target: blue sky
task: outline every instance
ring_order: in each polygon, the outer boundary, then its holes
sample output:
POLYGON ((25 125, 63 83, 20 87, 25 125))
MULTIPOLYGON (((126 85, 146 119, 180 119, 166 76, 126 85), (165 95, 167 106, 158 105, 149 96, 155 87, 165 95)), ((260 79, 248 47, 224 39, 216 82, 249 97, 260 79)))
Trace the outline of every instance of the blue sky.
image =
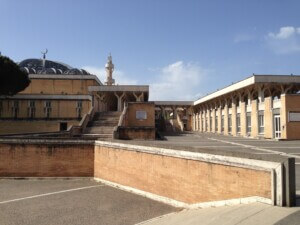
POLYGON ((53 0, 49 1, 29 0, 0 0, 0 52, 18 62, 26 58, 41 58, 41 51, 48 47, 48 58, 64 62, 74 67, 85 68, 99 76, 102 82, 105 76, 103 67, 110 51, 116 68, 115 77, 118 84, 150 84, 150 100, 192 100, 254 74, 300 74, 300 1, 296 0, 225 0, 212 0, 208 1, 196 0, 112 0, 108 1, 94 0, 53 0))

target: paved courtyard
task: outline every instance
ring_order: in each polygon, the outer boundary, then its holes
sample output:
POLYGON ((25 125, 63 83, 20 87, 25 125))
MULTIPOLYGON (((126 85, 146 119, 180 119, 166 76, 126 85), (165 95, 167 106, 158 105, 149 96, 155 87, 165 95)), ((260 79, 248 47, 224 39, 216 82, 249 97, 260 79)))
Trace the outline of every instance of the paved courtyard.
POLYGON ((104 185, 104 184, 87 179, 35 179, 25 180, 0 179, 0 225, 62 225, 70 224, 74 225, 97 224, 118 225, 135 224, 162 215, 181 210, 137 195, 104 185))

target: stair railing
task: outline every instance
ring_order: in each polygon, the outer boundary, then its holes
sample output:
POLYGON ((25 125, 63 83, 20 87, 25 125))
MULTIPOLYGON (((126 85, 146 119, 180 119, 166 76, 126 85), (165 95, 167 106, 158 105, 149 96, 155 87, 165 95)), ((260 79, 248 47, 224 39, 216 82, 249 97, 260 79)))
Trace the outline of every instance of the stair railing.
POLYGON ((114 139, 118 139, 119 137, 119 133, 118 128, 125 125, 125 120, 127 112, 128 106, 128 105, 125 101, 124 103, 124 107, 122 112, 119 118, 118 124, 115 128, 114 126, 113 137, 114 139))

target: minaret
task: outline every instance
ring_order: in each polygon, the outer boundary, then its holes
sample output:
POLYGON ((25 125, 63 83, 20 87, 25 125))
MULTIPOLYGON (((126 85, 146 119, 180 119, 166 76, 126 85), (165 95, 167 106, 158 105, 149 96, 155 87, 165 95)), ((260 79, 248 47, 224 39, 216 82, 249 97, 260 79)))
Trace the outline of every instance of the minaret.
POLYGON ((105 66, 106 71, 107 79, 105 83, 110 86, 115 84, 115 80, 112 78, 112 74, 114 70, 114 64, 112 62, 112 58, 111 53, 108 57, 108 60, 105 66))

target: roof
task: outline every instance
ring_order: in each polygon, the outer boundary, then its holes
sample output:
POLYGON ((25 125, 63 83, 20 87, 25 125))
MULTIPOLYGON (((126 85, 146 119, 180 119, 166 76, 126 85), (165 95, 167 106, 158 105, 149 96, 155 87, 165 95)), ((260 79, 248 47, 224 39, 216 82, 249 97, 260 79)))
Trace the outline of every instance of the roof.
POLYGON ((223 88, 217 91, 207 95, 195 101, 194 104, 195 105, 208 101, 221 96, 232 92, 252 85, 254 84, 263 83, 279 83, 283 84, 294 83, 299 83, 300 85, 300 75, 254 75, 245 79, 223 88))

